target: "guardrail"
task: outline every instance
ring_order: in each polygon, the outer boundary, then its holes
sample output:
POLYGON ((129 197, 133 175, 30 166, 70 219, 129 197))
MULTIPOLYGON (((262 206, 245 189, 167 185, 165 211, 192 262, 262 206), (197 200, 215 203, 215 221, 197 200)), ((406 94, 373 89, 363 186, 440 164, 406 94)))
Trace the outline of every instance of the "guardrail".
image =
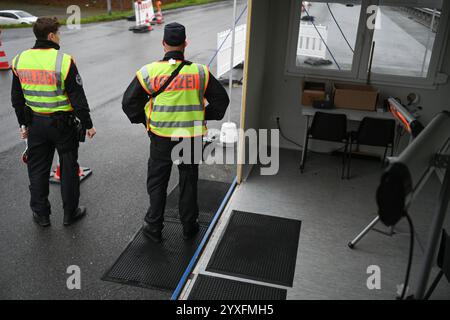
MULTIPOLYGON (((426 8, 420 8, 414 7, 414 9, 422 13, 432 16, 434 12, 434 9, 426 8)), ((438 19, 439 17, 440 19, 441 11, 436 11, 435 15, 438 19)))
POLYGON ((433 14, 434 16, 433 31, 436 32, 439 25, 441 13, 441 11, 436 10, 429 8, 407 7, 409 8, 404 8, 408 14, 412 15, 413 18, 418 22, 422 24, 427 27, 431 27, 430 26, 433 20, 433 14))

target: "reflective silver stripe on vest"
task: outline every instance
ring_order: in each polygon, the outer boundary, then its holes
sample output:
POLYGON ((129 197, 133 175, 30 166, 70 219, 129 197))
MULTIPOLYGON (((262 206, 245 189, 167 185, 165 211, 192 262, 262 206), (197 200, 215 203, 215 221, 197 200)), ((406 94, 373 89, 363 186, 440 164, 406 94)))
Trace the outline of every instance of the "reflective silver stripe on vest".
POLYGON ((55 108, 69 105, 69 101, 67 100, 50 103, 41 102, 37 102, 28 100, 26 100, 26 104, 31 107, 48 108, 55 108))
POLYGON ((186 128, 199 126, 203 126, 205 123, 205 121, 179 121, 169 122, 171 121, 165 122, 159 122, 151 120, 149 125, 159 128, 186 128))
POLYGON ((49 91, 39 91, 29 90, 23 89, 23 92, 25 95, 39 97, 54 97, 62 95, 64 95, 64 91, 63 90, 49 91))
POLYGON ((55 68, 55 72, 57 83, 57 88, 58 90, 62 90, 62 74, 61 76, 64 53, 63 55, 58 49, 57 53, 56 64, 55 68))
POLYGON ((154 105, 152 109, 152 112, 184 112, 199 111, 203 111, 203 106, 199 105, 188 105, 170 106, 154 105))
POLYGON ((147 88, 150 92, 153 95, 155 92, 152 87, 148 71, 148 67, 146 66, 145 66, 140 70, 144 83, 146 84, 147 88))
POLYGON ((203 66, 199 64, 197 64, 197 65, 199 72, 199 79, 200 85, 199 96, 201 105, 205 104, 204 103, 205 82, 205 72, 203 66))

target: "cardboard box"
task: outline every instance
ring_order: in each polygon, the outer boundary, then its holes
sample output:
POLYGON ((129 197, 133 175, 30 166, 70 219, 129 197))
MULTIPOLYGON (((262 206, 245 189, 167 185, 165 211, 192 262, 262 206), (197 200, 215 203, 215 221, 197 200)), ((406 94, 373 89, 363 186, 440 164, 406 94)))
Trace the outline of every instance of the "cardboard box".
POLYGON ((302 92, 302 97, 301 102, 303 106, 311 106, 313 105, 313 101, 318 100, 324 100, 325 98, 325 84, 323 83, 311 82, 305 82, 303 83, 302 92))
POLYGON ((370 86, 366 85, 344 84, 334 84, 333 88, 334 94, 334 102, 335 108, 355 109, 360 110, 371 111, 375 111, 377 102, 378 94, 378 90, 370 86))

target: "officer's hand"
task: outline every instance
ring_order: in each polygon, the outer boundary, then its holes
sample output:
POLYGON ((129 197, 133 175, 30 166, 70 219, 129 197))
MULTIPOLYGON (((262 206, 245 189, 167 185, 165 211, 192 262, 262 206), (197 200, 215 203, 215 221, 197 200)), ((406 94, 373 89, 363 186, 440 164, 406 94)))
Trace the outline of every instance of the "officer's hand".
POLYGON ((93 126, 92 128, 87 130, 87 135, 91 140, 96 134, 96 130, 93 126))
POLYGON ((27 139, 28 137, 28 128, 24 126, 23 125, 20 129, 20 135, 21 139, 27 139))

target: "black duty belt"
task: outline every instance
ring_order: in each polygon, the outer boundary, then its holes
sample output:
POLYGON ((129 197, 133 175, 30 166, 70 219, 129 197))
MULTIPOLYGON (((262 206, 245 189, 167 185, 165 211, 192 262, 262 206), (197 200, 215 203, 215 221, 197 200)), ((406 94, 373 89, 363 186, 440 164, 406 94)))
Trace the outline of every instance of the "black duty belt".
POLYGON ((54 118, 55 116, 66 115, 66 114, 69 115, 74 114, 71 112, 65 112, 64 114, 60 112, 58 113, 41 113, 32 111, 34 112, 32 112, 33 116, 34 116, 46 118, 54 118))
POLYGON ((46 118, 52 118, 52 114, 46 114, 34 112, 32 112, 33 116, 41 117, 46 118))

